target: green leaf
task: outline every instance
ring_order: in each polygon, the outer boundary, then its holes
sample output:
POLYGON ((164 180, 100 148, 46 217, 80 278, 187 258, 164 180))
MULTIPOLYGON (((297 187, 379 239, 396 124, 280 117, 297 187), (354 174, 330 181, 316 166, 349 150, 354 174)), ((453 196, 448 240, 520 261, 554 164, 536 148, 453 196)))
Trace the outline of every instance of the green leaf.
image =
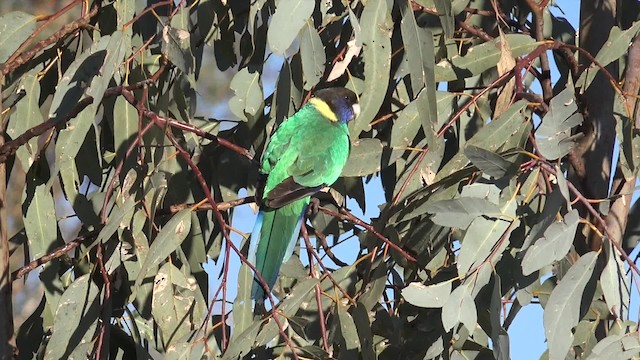
POLYGON ((463 238, 460 252, 457 259, 458 274, 464 275, 474 266, 484 262, 488 259, 493 263, 495 258, 491 257, 501 254, 504 248, 509 244, 508 234, 518 225, 519 221, 516 215, 517 204, 516 203, 516 197, 512 196, 499 206, 501 215, 499 218, 490 218, 478 217, 473 220, 469 226, 463 238))
POLYGON ((360 341, 355 323, 346 306, 341 303, 343 302, 338 302, 336 306, 337 306, 338 319, 340 328, 340 332, 345 343, 345 353, 341 353, 341 357, 349 358, 351 356, 355 356, 356 358, 361 346, 360 341))
MULTIPOLYGON (((392 129, 390 144, 393 150, 403 150, 407 147, 412 145, 417 134, 421 127, 422 119, 418 107, 418 103, 426 98, 426 92, 422 91, 418 96, 417 99, 413 100, 398 113, 398 117, 394 122, 392 129)), ((452 104, 457 95, 446 91, 436 91, 436 111, 438 118, 438 125, 444 124, 444 121, 449 117, 452 110, 452 104)), ((394 162, 396 158, 392 157, 389 161, 390 164, 394 162)), ((402 152, 397 152, 397 156, 401 156, 402 152)))
POLYGON ((249 120, 248 116, 255 117, 262 111, 264 105, 264 101, 260 75, 258 71, 251 73, 247 68, 242 68, 233 78, 229 87, 235 92, 235 96, 229 100, 229 107, 232 113, 242 120, 249 120))
MULTIPOLYGON (((476 146, 491 151, 497 151, 502 145, 506 143, 511 135, 517 132, 520 127, 525 126, 525 116, 524 112, 527 105, 527 101, 521 100, 514 104, 498 118, 490 122, 476 133, 466 144, 476 146)), ((460 170, 467 164, 468 160, 463 152, 458 152, 437 174, 434 180, 436 182, 460 170)))
POLYGON ((364 87, 360 102, 362 112, 351 124, 350 132, 353 139, 358 138, 359 133, 369 128, 369 124, 376 116, 385 99, 389 81, 391 60, 391 34, 393 27, 387 0, 368 2, 364 8, 360 21, 362 32, 362 40, 364 47, 363 56, 365 60, 364 71, 364 87))
POLYGON ((369 319, 369 311, 363 304, 359 302, 354 310, 352 315, 358 334, 361 347, 361 355, 363 360, 374 360, 376 357, 374 349, 373 336, 371 327, 371 323, 369 319))
MULTIPOLYGON (((58 160, 55 172, 62 172, 63 183, 67 197, 70 203, 74 204, 80 180, 75 169, 75 159, 89 131, 94 124, 97 111, 104 94, 123 59, 126 51, 122 40, 123 36, 122 32, 117 31, 109 36, 104 36, 73 62, 59 83, 52 101, 50 118, 54 117, 58 119, 65 116, 85 97, 92 97, 94 102, 84 109, 78 116, 67 123, 67 127, 60 131, 56 144, 56 156, 58 160)), ((101 151, 98 146, 97 151, 101 151)))
POLYGON ((372 174, 381 170, 381 159, 384 148, 380 140, 373 138, 366 138, 354 141, 351 145, 351 150, 346 164, 342 172, 342 176, 349 177, 357 176, 358 177, 372 174))
POLYGON ((616 92, 615 95, 613 112, 615 121, 615 128, 618 142, 620 146, 620 153, 619 160, 623 174, 627 178, 636 176, 640 165, 640 133, 635 129, 635 125, 632 119, 632 114, 629 114, 629 108, 625 96, 616 92))
POLYGON ((184 209, 173 216, 162 228, 151 245, 135 283, 136 288, 140 285, 147 274, 152 268, 158 265, 179 247, 190 231, 191 223, 191 209, 184 209))
POLYGON ((303 84, 305 90, 310 90, 320 81, 325 69, 326 55, 322 41, 317 31, 313 25, 313 21, 310 19, 305 22, 300 33, 300 51, 302 66, 304 83, 303 84))
MULTIPOLYGON (((296 285, 291 293, 279 304, 277 313, 278 319, 281 325, 286 326, 287 322, 287 318, 294 316, 295 314, 308 297, 307 295, 312 291, 319 282, 319 280, 314 278, 309 278, 296 285)), ((264 346, 270 342, 279 335, 278 326, 273 318, 270 318, 266 325, 261 330, 255 338, 256 346, 264 346)))
POLYGON ((509 335, 501 323, 501 314, 503 311, 501 280, 498 274, 493 275, 494 282, 489 313, 491 328, 491 338, 493 345, 492 347, 494 355, 497 360, 509 359, 509 335))
POLYGON ((234 339, 250 326, 253 320, 251 293, 253 282, 253 275, 248 265, 242 264, 239 271, 237 289, 237 295, 233 305, 233 310, 234 332, 230 342, 236 341, 234 339))
POLYGON ((114 147, 117 153, 123 154, 125 153, 130 142, 138 132, 138 114, 136 109, 122 97, 118 97, 115 102, 114 109, 114 147))
POLYGON ((275 54, 283 55, 293 42, 298 34, 312 14, 315 7, 315 2, 304 0, 280 0, 277 4, 276 10, 271 20, 267 34, 268 45, 275 54))
POLYGON ((573 341, 572 328, 578 324, 579 319, 582 296, 585 287, 592 276, 598 255, 596 252, 589 252, 581 257, 569 270, 552 292, 544 309, 543 322, 549 350, 549 359, 564 359, 573 341))
POLYGON ((86 274, 76 279, 63 293, 56 311, 52 333, 46 349, 45 358, 50 359, 77 358, 86 358, 86 354, 93 349, 95 338, 94 338, 100 312, 99 289, 91 280, 91 274, 86 274))
POLYGON ((610 240, 605 241, 605 249, 607 257, 607 262, 600 277, 600 283, 606 303, 611 313, 622 319, 626 318, 628 312, 630 300, 630 289, 624 264, 618 255, 610 240))
POLYGON ((567 88, 552 99, 549 108, 536 132, 537 144, 541 154, 550 160, 558 159, 569 153, 573 146, 576 135, 571 134, 572 128, 582 123, 583 119, 582 115, 577 111, 578 109, 572 88, 567 88))
POLYGON ((544 232, 544 236, 537 240, 527 251, 522 261, 522 271, 525 276, 530 274, 565 257, 571 248, 580 218, 578 213, 575 209, 565 215, 564 222, 556 222, 550 225, 544 232))
POLYGON ((201 292, 194 278, 189 279, 174 265, 169 262, 161 267, 154 279, 152 303, 152 312, 154 320, 162 331, 162 336, 166 347, 178 342, 185 336, 198 328, 207 311, 201 292))
MULTIPOLYGON (((499 49, 500 37, 490 41, 471 47, 464 56, 457 55, 448 60, 443 60, 436 64, 435 71, 435 78, 436 82, 452 81, 477 75, 496 66, 501 56, 499 49)), ((503 36, 505 36, 514 57, 521 56, 530 52, 541 45, 529 36, 522 34, 508 34, 503 36)))
MULTIPOLYGON (((42 115, 39 106, 39 102, 41 89, 36 69, 21 77, 19 88, 25 91, 25 96, 16 105, 16 111, 11 115, 7 129, 7 133, 14 139, 26 132, 29 129, 43 122, 42 115)), ((16 151, 16 155, 20 161, 23 171, 27 172, 33 163, 37 156, 38 148, 38 137, 34 137, 16 151)))
MULTIPOLYGON (((636 21, 629 28, 623 31, 617 26, 612 27, 607 41, 599 50, 595 60, 600 66, 605 67, 614 61, 620 58, 628 53, 629 46, 640 31, 640 21, 636 21)), ((601 71, 599 66, 592 64, 589 68, 582 72, 582 74, 576 83, 576 85, 584 89, 588 88, 597 74, 601 71)))
POLYGON ((387 273, 387 265, 383 260, 378 265, 372 264, 375 268, 372 273, 369 283, 364 286, 365 290, 359 298, 359 303, 367 309, 373 308, 380 300, 385 289, 388 276, 387 273))
POLYGON ((417 24, 413 10, 409 2, 399 2, 402 13, 402 18, 400 26, 405 50, 411 75, 411 86, 425 134, 427 134, 429 143, 433 144, 435 140, 435 128, 438 123, 434 62, 435 57, 433 43, 433 36, 430 30, 419 26, 417 24))
POLYGON ((592 349, 592 354, 586 359, 591 360, 596 360, 603 359, 601 360, 616 359, 635 359, 640 351, 640 340, 632 334, 619 335, 616 334, 610 335, 603 339, 592 349))
POLYGON ((171 24, 164 27, 162 33, 162 54, 187 76, 187 79, 193 88, 196 86, 195 71, 195 59, 192 53, 191 46, 191 35, 189 29, 189 7, 183 7, 172 17, 171 24))
POLYGON ((14 11, 0 17, 0 64, 6 62, 10 57, 29 37, 36 29, 36 17, 32 15, 19 11, 14 11))
POLYGON ((452 13, 452 0, 434 0, 435 5, 439 15, 440 20, 444 33, 447 38, 452 38, 454 30, 454 17, 452 13))
POLYGON ((484 198, 472 197, 461 197, 456 199, 446 200, 434 201, 427 204, 425 211, 434 215, 431 219, 434 223, 443 226, 464 229, 468 227, 474 219, 480 216, 491 216, 495 217, 501 214, 500 210, 496 204, 484 198))
POLYGON ((473 334, 477 323, 477 309, 474 301, 466 286, 458 286, 450 295, 447 300, 442 309, 442 323, 445 331, 449 331, 454 328, 457 324, 462 323, 469 332, 469 334, 473 334))
POLYGON ((507 160, 499 154, 473 145, 467 145, 464 149, 465 156, 480 170, 486 174, 497 179, 504 177, 508 172, 509 170, 514 164, 507 160))
POLYGON ((229 347, 225 351, 222 357, 223 360, 235 360, 239 358, 242 358, 250 353, 251 350, 262 327, 262 321, 253 321, 249 327, 237 336, 233 336, 235 340, 229 343, 229 347))
POLYGON ((406 301, 415 306, 427 308, 439 308, 445 305, 449 298, 452 288, 452 281, 445 281, 438 283, 429 285, 425 285, 419 282, 412 282, 407 287, 402 290, 402 295, 406 301))
POLYGON ((32 260, 38 259, 53 249, 58 237, 54 199, 46 185, 43 184, 36 187, 30 199, 24 199, 30 202, 25 204, 26 212, 24 219, 23 219, 29 246, 29 250, 32 260))

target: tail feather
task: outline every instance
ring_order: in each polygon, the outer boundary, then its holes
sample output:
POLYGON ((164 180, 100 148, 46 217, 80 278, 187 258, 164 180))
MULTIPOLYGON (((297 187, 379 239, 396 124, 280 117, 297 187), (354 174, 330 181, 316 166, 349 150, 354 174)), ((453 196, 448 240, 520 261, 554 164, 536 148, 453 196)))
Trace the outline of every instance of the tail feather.
MULTIPOLYGON (((297 242, 305 211, 309 199, 302 199, 277 209, 260 210, 252 233, 248 259, 256 268, 271 290, 275 284, 282 264, 289 259, 297 242)), ((256 276, 252 289, 252 299, 263 300, 267 294, 256 276)))

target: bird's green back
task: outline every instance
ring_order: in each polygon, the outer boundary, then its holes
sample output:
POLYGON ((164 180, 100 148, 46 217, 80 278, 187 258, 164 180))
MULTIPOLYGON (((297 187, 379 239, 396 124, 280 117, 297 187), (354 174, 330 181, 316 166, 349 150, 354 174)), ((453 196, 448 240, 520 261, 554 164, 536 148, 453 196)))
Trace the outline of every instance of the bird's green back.
POLYGON ((333 183, 337 180, 348 157, 350 145, 347 124, 328 120, 313 104, 309 103, 292 117, 283 122, 270 140, 263 156, 261 171, 269 175, 264 190, 265 196, 275 187, 289 177, 293 177, 296 183, 309 187, 315 187, 333 183))

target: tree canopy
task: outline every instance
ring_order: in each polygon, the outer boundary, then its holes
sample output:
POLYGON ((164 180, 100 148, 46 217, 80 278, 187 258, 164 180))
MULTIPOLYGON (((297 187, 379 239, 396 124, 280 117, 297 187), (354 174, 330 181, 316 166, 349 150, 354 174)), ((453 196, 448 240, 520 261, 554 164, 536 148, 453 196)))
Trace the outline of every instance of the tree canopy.
POLYGON ((26 9, 0 14, 0 358, 41 358, 188 359, 215 358, 509 359, 509 329, 523 307, 542 306, 547 359, 631 359, 640 353, 637 304, 632 306, 640 274, 634 258, 640 209, 632 203, 640 161, 640 118, 636 105, 640 88, 640 4, 636 1, 581 1, 579 32, 549 0, 325 0, 156 0, 69 0, 48 15, 32 14, 26 9), (251 303, 252 266, 245 261, 249 235, 236 228, 238 208, 253 205, 259 158, 273 127, 297 111, 317 89, 341 85, 357 92, 363 113, 349 125, 352 146, 349 160, 338 182, 318 195, 320 207, 301 228, 302 244, 283 268, 276 287, 262 308, 251 303), (19 322, 11 311, 21 307, 20 292, 29 273, 42 289, 34 308, 19 322), (228 118, 213 117, 210 107, 223 99, 228 118), (357 215, 379 208, 379 215, 369 220, 357 215), (335 247, 351 243, 349 260, 335 247), (371 203, 371 192, 384 193, 383 203, 371 203), (205 264, 216 264, 217 271, 205 271, 205 264))

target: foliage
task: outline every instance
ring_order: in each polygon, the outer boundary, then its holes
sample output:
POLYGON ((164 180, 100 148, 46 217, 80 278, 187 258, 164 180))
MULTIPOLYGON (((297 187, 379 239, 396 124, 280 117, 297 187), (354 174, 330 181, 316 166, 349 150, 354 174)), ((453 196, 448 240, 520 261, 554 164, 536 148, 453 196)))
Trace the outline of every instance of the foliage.
POLYGON ((578 179, 575 146, 589 121, 582 95, 604 75, 614 95, 613 109, 621 155, 615 166, 634 184, 640 162, 639 137, 633 111, 637 93, 622 88, 617 78, 626 74, 627 50, 640 31, 640 22, 613 28, 605 45, 593 56, 575 45, 573 25, 549 11, 548 1, 430 0, 331 1, 285 0, 226 1, 222 0, 166 1, 102 0, 90 4, 75 0, 55 15, 83 7, 81 16, 44 39, 37 36, 51 21, 18 11, 1 15, 0 48, 4 141, 0 153, 8 178, 21 184, 23 228, 13 236, 30 261, 11 275, 14 283, 37 267, 44 292, 39 307, 16 331, 20 357, 69 358, 236 358, 245 357, 483 359, 509 357, 509 327, 523 306, 543 306, 548 358, 632 358, 640 349, 636 329, 637 309, 630 308, 631 278, 637 284, 639 271, 612 230, 609 220, 606 204, 632 197, 615 189, 593 202, 578 179), (363 113, 351 124, 352 152, 342 177, 301 232, 306 243, 283 268, 277 287, 263 310, 250 304, 252 273, 244 258, 248 236, 232 227, 236 207, 251 202, 257 171, 256 161, 273 126, 295 112, 314 90, 331 85, 352 88, 359 94, 363 113), (236 119, 212 119, 196 109, 197 83, 214 72, 203 66, 205 56, 214 56, 217 70, 231 75, 228 107, 236 119), (346 197, 354 199, 363 212, 380 207, 380 215, 367 223, 346 209, 346 197), (353 244, 355 262, 349 264, 331 250, 345 241, 353 244), (76 222, 73 239, 62 240, 70 218, 76 222), (551 81, 548 55, 554 55, 558 79, 551 81), (281 65, 275 82, 270 79, 270 59, 281 65), (370 203, 370 192, 383 191, 385 203, 370 203), (218 263, 221 273, 205 273, 203 263, 218 263), (584 250, 585 232, 595 245, 584 250), (604 68, 620 63, 619 74, 604 68), (237 284, 227 280, 237 272, 237 284), (379 176, 383 189, 373 186, 379 176))

